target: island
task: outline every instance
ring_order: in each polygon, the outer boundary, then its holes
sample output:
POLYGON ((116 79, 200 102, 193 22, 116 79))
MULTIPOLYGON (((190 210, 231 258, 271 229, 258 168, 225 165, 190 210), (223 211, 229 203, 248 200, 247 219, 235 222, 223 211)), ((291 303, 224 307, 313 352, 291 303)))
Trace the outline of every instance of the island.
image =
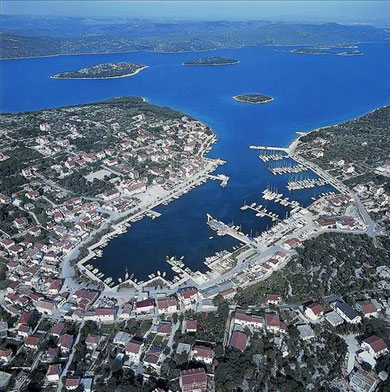
POLYGON ((132 76, 138 73, 148 66, 129 62, 120 62, 118 63, 107 63, 94 65, 90 67, 81 68, 73 71, 69 71, 61 72, 51 76, 51 78, 56 79, 110 79, 128 77, 132 76))
POLYGON ((286 50, 284 52, 296 54, 318 55, 328 55, 347 56, 359 56, 364 54, 363 52, 358 50, 348 51, 333 51, 325 48, 321 48, 317 47, 318 48, 298 48, 286 50))
POLYGON ((218 66, 229 65, 238 64, 239 62, 238 60, 224 57, 216 56, 209 56, 205 57, 191 60, 188 61, 183 63, 183 65, 204 66, 218 66))
POLYGON ((234 96, 233 99, 240 102, 254 104, 262 104, 270 102, 274 100, 275 99, 271 97, 263 94, 249 93, 251 94, 242 94, 234 96))

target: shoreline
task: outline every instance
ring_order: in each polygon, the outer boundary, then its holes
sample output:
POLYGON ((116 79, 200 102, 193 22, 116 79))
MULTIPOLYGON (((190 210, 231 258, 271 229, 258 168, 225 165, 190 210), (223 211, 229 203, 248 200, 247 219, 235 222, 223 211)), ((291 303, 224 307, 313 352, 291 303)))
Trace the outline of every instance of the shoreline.
MULTIPOLYGON (((112 52, 103 52, 69 53, 62 53, 36 56, 16 57, 0 58, 0 61, 15 60, 33 59, 46 58, 51 58, 63 56, 73 56, 96 55, 123 54, 140 53, 172 54, 195 53, 201 53, 217 51, 222 50, 237 50, 248 47, 290 47, 294 46, 307 47, 312 47, 313 44, 274 44, 265 43, 258 45, 242 45, 235 47, 218 48, 214 48, 199 50, 168 51, 144 50, 135 50, 112 52)), ((355 42, 352 44, 390 44, 390 41, 360 41, 359 42, 355 42)), ((320 44, 314 44, 315 45, 322 45, 320 44)))
POLYGON ((390 103, 389 103, 373 109, 367 112, 352 118, 348 120, 341 121, 337 123, 329 125, 318 127, 308 131, 298 131, 295 133, 299 135, 294 138, 294 139, 287 147, 287 148, 290 152, 294 153, 296 148, 299 144, 300 142, 300 138, 309 134, 312 133, 316 132, 346 123, 371 114, 386 107, 390 106, 390 103))
MULTIPOLYGON (((217 142, 217 135, 214 131, 199 154, 199 156, 208 162, 208 167, 197 173, 191 178, 186 180, 178 185, 171 193, 163 198, 157 198, 148 205, 143 207, 140 211, 136 212, 129 210, 122 213, 120 217, 114 220, 112 218, 108 223, 110 228, 109 232, 105 234, 96 242, 92 244, 88 244, 88 238, 84 246, 80 245, 78 249, 87 249, 88 253, 86 256, 72 265, 73 260, 78 256, 68 257, 63 262, 62 271, 71 268, 77 268, 81 274, 87 275, 91 280, 104 285, 105 289, 111 291, 118 291, 126 284, 132 284, 134 288, 138 288, 146 286, 158 278, 163 280, 169 288, 181 283, 183 279, 187 280, 200 271, 191 271, 191 275, 183 269, 178 273, 174 271, 174 276, 179 276, 182 278, 176 282, 167 279, 161 276, 156 276, 145 281, 135 282, 131 279, 124 280, 120 283, 118 282, 112 287, 107 285, 104 281, 107 277, 105 273, 103 280, 99 278, 88 269, 86 268, 85 264, 92 259, 96 257, 95 249, 100 247, 103 242, 113 240, 116 235, 125 234, 129 231, 127 229, 123 234, 117 231, 131 223, 136 224, 139 217, 143 218, 156 207, 167 204, 203 184, 209 180, 209 175, 226 162, 216 158, 209 158, 205 156, 211 150, 213 145, 217 142), (185 277, 181 275, 185 272, 185 277)), ((99 233, 99 228, 95 233, 91 233, 92 236, 99 233)), ((73 280, 73 276, 69 278, 73 280)), ((118 280, 115 277, 114 281, 118 280)))
POLYGON ((222 66, 235 65, 240 63, 240 61, 238 59, 237 61, 229 63, 225 63, 217 64, 215 63, 205 64, 199 63, 201 64, 196 64, 182 63, 183 66, 222 66))
POLYGON ((145 65, 132 73, 119 76, 107 77, 95 77, 97 78, 90 77, 86 78, 78 77, 56 77, 55 75, 51 75, 49 79, 66 80, 106 80, 124 78, 133 76, 137 74, 143 70, 147 68, 149 68, 149 66, 145 65))
POLYGON ((232 99, 236 101, 241 103, 245 103, 249 104, 258 105, 265 104, 271 102, 275 100, 273 97, 268 97, 271 98, 261 102, 254 102, 246 101, 239 99, 239 96, 242 95, 246 95, 244 94, 240 94, 240 95, 233 96, 232 99))

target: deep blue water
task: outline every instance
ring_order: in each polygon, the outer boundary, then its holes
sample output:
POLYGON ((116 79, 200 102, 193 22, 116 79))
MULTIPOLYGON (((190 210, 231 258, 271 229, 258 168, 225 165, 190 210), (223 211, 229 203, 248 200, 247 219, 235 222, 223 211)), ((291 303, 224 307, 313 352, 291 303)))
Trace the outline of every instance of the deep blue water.
POLYGON ((358 46, 366 55, 353 57, 304 55, 286 53, 275 47, 248 47, 243 49, 214 51, 207 53, 232 57, 241 61, 238 65, 219 67, 182 67, 183 61, 205 55, 204 53, 162 54, 141 52, 126 54, 91 55, 0 61, 2 86, 1 111, 16 112, 89 102, 116 96, 131 95, 143 96, 153 103, 171 107, 192 115, 211 126, 218 135, 218 142, 213 148, 209 156, 222 158, 229 163, 218 170, 231 177, 227 188, 221 188, 218 182, 211 181, 168 205, 157 208, 163 215, 155 221, 146 218, 132 226, 128 232, 112 241, 104 250, 104 256, 95 263, 106 274, 115 277, 124 276, 125 266, 141 280, 157 270, 170 271, 164 256, 185 256, 184 262, 193 269, 203 269, 204 257, 237 244, 229 238, 214 236, 206 224, 205 214, 208 213, 228 223, 241 224, 245 232, 260 232, 272 223, 266 218, 256 218, 252 212, 238 209, 244 201, 260 203, 283 216, 287 210, 279 205, 260 199, 261 192, 270 182, 287 196, 308 204, 313 193, 330 190, 326 187, 310 191, 287 192, 285 186, 288 176, 272 176, 253 150, 247 148, 252 144, 286 146, 294 139, 296 130, 308 130, 350 119, 390 102, 390 46, 386 44, 366 44, 358 46), (49 79, 50 74, 104 62, 131 61, 149 65, 149 68, 132 78, 79 81, 49 79), (247 92, 263 93, 276 98, 273 102, 263 105, 247 105, 230 99, 234 95, 247 92))

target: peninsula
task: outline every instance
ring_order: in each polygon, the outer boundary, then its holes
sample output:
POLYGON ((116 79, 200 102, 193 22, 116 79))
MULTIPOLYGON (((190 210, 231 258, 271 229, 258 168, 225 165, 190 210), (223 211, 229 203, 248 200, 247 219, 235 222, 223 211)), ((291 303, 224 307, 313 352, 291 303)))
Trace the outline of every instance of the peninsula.
POLYGON ((146 65, 142 65, 129 62, 121 62, 117 63, 107 63, 94 65, 90 67, 87 67, 72 71, 61 72, 51 76, 51 78, 56 79, 108 79, 128 77, 132 76, 138 73, 147 67, 146 65))
POLYGON ((242 94, 234 96, 233 99, 240 102, 254 104, 262 104, 270 102, 274 100, 275 99, 271 97, 263 94, 249 93, 251 94, 242 94))
POLYGON ((240 62, 238 60, 224 57, 216 56, 209 56, 205 57, 191 60, 188 61, 183 63, 183 65, 207 66, 219 66, 237 64, 240 62))

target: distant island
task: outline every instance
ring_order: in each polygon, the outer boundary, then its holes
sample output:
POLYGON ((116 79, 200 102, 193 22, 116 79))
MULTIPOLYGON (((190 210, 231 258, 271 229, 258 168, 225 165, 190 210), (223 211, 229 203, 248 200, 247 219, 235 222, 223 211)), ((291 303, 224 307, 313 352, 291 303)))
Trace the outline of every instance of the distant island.
POLYGON ((363 55, 364 53, 358 50, 350 51, 336 51, 328 50, 324 48, 295 48, 297 49, 293 49, 285 50, 285 52, 297 54, 319 55, 329 55, 348 56, 352 56, 363 55))
POLYGON ((58 79, 105 79, 120 78, 132 76, 136 74, 141 71, 147 67, 146 65, 142 65, 129 62, 120 62, 118 63, 110 63, 98 64, 93 66, 80 69, 72 71, 61 72, 51 76, 51 78, 58 79))
POLYGON ((208 56, 206 57, 200 58, 188 61, 183 63, 183 65, 207 66, 218 66, 227 65, 238 64, 239 62, 238 60, 224 57, 214 56, 208 56))
POLYGON ((234 96, 233 99, 240 102, 254 104, 262 104, 270 102, 274 100, 275 99, 271 97, 263 94, 258 94, 252 93, 250 94, 242 94, 234 96))

